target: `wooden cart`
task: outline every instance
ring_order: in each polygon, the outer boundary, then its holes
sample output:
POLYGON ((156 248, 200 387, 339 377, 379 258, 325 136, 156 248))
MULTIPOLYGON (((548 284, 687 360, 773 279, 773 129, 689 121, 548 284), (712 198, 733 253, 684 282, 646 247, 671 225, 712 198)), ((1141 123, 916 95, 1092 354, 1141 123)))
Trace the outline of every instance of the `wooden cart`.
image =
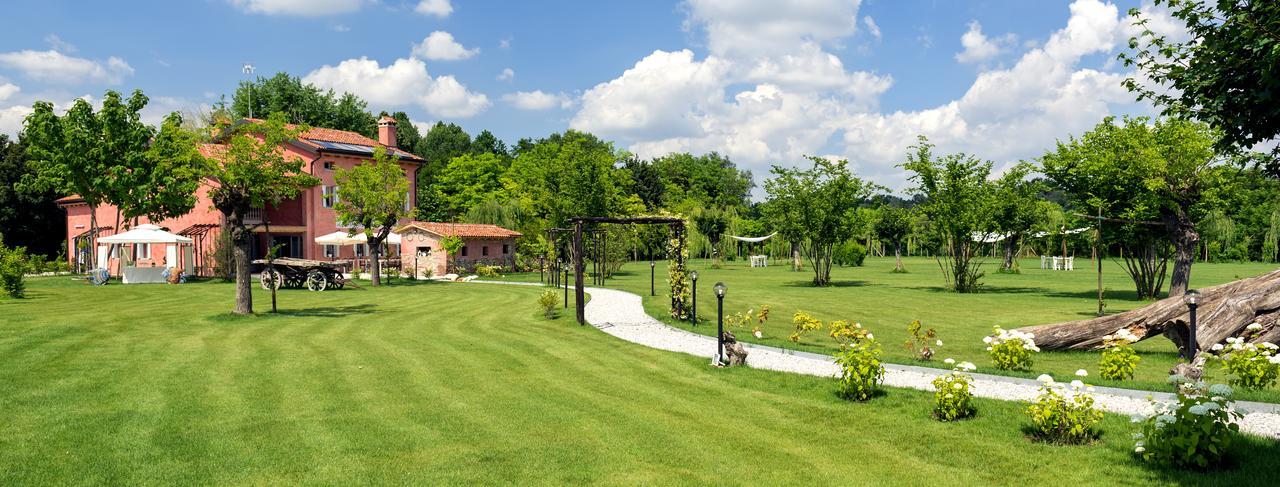
MULTIPOLYGON (((343 273, 333 263, 321 261, 291 258, 277 258, 272 260, 271 266, 263 270, 260 276, 260 283, 263 289, 296 288, 304 288, 314 291, 322 291, 333 288, 342 289, 347 283, 343 273)), ((266 265, 269 263, 264 259, 253 260, 254 264, 266 265)))

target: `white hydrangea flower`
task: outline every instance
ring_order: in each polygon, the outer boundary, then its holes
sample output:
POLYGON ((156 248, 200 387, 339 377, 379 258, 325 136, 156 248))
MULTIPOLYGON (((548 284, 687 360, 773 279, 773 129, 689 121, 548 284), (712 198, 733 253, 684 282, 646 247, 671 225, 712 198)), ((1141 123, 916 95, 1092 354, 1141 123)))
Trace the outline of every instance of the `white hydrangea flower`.
POLYGON ((1070 384, 1072 388, 1076 389, 1080 389, 1084 387, 1084 383, 1082 381, 1078 380, 1073 380, 1070 384))
POLYGON ((936 346, 941 347, 943 346, 943 341, 939 339, 935 341, 936 345, 936 346))
POLYGON ((1038 381, 1043 383, 1050 384, 1054 382, 1054 380, 1050 375, 1046 374, 1041 374, 1037 379, 1038 381))
POLYGON ((1219 351, 1223 350, 1223 345, 1219 343, 1220 344, 1214 344, 1211 348, 1211 350, 1216 352, 1219 351))
POLYGON ((1084 369, 1078 369, 1075 373, 1076 376, 1081 377, 1086 377, 1088 376, 1088 372, 1084 369))
POLYGON ((991 344, 993 340, 994 339, 990 336, 987 336, 983 338, 983 342, 987 344, 991 344))
POLYGON ((867 334, 867 339, 872 340, 874 340, 874 335, 870 333, 867 334))
POLYGON ((1192 406, 1188 408, 1188 412, 1192 414, 1199 415, 1204 415, 1208 411, 1206 407, 1202 404, 1198 404, 1192 406))
POLYGON ((1263 326, 1259 323, 1255 322, 1247 326, 1245 329, 1249 331, 1257 331, 1262 330, 1263 326))
POLYGON ((953 382, 953 388, 958 390, 964 388, 964 386, 963 384, 959 382, 955 382, 954 384, 953 382))
POLYGON ((763 335, 762 331, 758 330, 754 331, 754 336, 759 339, 763 337, 763 335))
POLYGON ((955 363, 955 360, 952 358, 948 358, 944 360, 944 363, 950 365, 955 363))
POLYGON ((965 371, 971 371, 976 370, 977 367, 973 363, 965 361, 967 362, 962 362, 957 365, 957 369, 958 368, 965 371))

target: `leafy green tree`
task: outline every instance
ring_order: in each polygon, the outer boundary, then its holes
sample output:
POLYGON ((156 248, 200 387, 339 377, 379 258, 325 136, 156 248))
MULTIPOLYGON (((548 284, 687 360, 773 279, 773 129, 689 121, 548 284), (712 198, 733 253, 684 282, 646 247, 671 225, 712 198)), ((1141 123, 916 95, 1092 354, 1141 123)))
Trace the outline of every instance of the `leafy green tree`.
POLYGON ((418 203, 418 212, 426 219, 448 219, 450 214, 442 191, 436 184, 449 162, 454 158, 470 152, 471 148, 471 137, 459 126, 452 123, 436 122, 420 140, 412 152, 426 161, 418 173, 417 187, 419 192, 418 203))
POLYGON ((384 111, 377 118, 388 115, 395 119, 397 123, 397 144, 399 149, 412 153, 421 157, 416 151, 418 149, 422 136, 407 114, 403 111, 399 111, 389 114, 384 111))
MULTIPOLYGON (((1143 30, 1129 41, 1134 52, 1120 55, 1126 66, 1136 66, 1142 75, 1128 78, 1124 83, 1129 90, 1161 107, 1165 116, 1197 119, 1220 131, 1223 136, 1215 142, 1219 153, 1229 153, 1280 137, 1280 105, 1275 102, 1276 93, 1280 93, 1280 48, 1280 2, 1268 0, 1212 1, 1200 0, 1155 0, 1154 5, 1167 5, 1169 14, 1182 23, 1189 38, 1180 41, 1155 30, 1151 18, 1135 7, 1128 12, 1143 30)), ((1280 146, 1275 146, 1265 162, 1272 176, 1280 176, 1280 146)))
POLYGON ((1174 269, 1170 281, 1169 295, 1181 295, 1188 286, 1191 268, 1200 240, 1195 223, 1221 203, 1216 188, 1221 186, 1220 172, 1212 169, 1220 162, 1213 149, 1218 134, 1206 124, 1176 119, 1159 120, 1153 123, 1147 118, 1126 118, 1120 125, 1109 117, 1078 139, 1073 137, 1042 158, 1043 170, 1055 186, 1063 191, 1079 208, 1097 208, 1122 220, 1118 235, 1128 242, 1142 244, 1144 248, 1126 253, 1127 269, 1135 279, 1140 297, 1153 299, 1157 297, 1163 280, 1163 268, 1160 247, 1173 246, 1174 269), (1158 241, 1162 228, 1163 242, 1158 241))
POLYGON ((323 90, 311 84, 303 83, 301 78, 280 72, 269 78, 259 77, 252 81, 241 82, 233 96, 230 107, 215 107, 215 109, 224 109, 232 118, 244 118, 254 116, 260 118, 273 113, 285 113, 286 122, 351 131, 369 137, 376 137, 376 119, 367 110, 367 103, 353 94, 345 93, 339 97, 331 90, 323 90))
POLYGON ((774 177, 764 182, 769 198, 764 210, 774 228, 788 241, 800 243, 802 251, 810 261, 815 273, 813 281, 814 286, 827 286, 831 284, 830 273, 834 246, 851 238, 859 224, 856 217, 858 207, 865 203, 873 193, 883 188, 855 177, 849 169, 847 160, 833 161, 819 157, 809 156, 813 166, 808 169, 797 169, 774 166, 771 171, 774 177))
POLYGON ((1024 162, 1012 167, 993 183, 994 198, 992 202, 992 217, 993 229, 1003 240, 1004 258, 1001 270, 1005 272, 1018 272, 1018 266, 1016 257, 1024 241, 1045 218, 1046 210, 1044 205, 1053 204, 1040 198, 1046 187, 1042 181, 1029 178, 1035 168, 1032 164, 1024 162))
POLYGON ((569 218, 580 216, 613 216, 626 214, 632 206, 643 206, 636 197, 633 205, 627 200, 631 197, 625 189, 631 185, 626 171, 615 167, 616 161, 626 158, 626 154, 616 151, 612 145, 590 134, 570 130, 528 144, 514 159, 506 177, 510 196, 550 226, 561 227, 567 225, 569 218))
POLYGON ((25 247, 34 254, 52 256, 65 249, 66 241, 65 215, 54 201, 61 195, 49 190, 27 191, 22 184, 24 178, 35 177, 34 169, 28 162, 25 142, 21 139, 14 141, 4 134, 0 134, 0 229, 3 229, 4 238, 14 246, 25 247))
POLYGON ((490 199, 502 199, 503 185, 501 181, 508 168, 508 161, 498 155, 485 152, 478 154, 464 154, 453 158, 437 178, 435 184, 443 199, 443 206, 450 220, 464 214, 472 207, 490 199))
POLYGON ((274 113, 264 122, 217 126, 221 143, 211 146, 211 158, 206 165, 205 173, 211 187, 210 194, 214 207, 222 213, 226 231, 231 233, 231 239, 235 244, 236 303, 233 312, 237 314, 252 314, 252 303, 249 257, 253 234, 245 218, 251 210, 275 206, 286 199, 296 197, 304 189, 319 184, 319 180, 303 171, 304 160, 289 155, 278 149, 281 145, 295 139, 310 128, 304 125, 288 128, 284 113, 274 113))
POLYGON ((719 244, 723 235, 727 229, 730 223, 729 215, 724 211, 716 208, 705 208, 695 213, 692 219, 698 232, 707 238, 713 251, 714 261, 715 266, 719 266, 722 256, 719 244))
POLYGON ((696 156, 686 153, 677 153, 654 159, 653 163, 661 178, 668 207, 676 211, 687 212, 700 207, 711 207, 728 208, 745 207, 754 184, 749 171, 738 170, 734 164, 727 158, 713 152, 702 156, 696 156))
POLYGON ((510 157, 509 149, 503 141, 487 130, 482 130, 475 138, 472 142, 470 152, 477 155, 486 154, 490 154, 504 158, 510 157))
POLYGON ((338 186, 338 201, 336 207, 339 222, 360 228, 366 236, 371 258, 374 263, 371 267, 371 285, 376 286, 380 284, 380 268, 379 261, 383 243, 399 220, 406 215, 409 185, 408 177, 398 162, 399 157, 388 154, 384 147, 376 147, 372 160, 349 169, 339 169, 334 176, 338 186))
MULTIPOLYGON (((91 105, 83 99, 77 99, 63 117, 56 116, 51 102, 37 101, 33 107, 33 111, 26 119, 23 138, 27 141, 28 164, 32 171, 23 178, 23 186, 26 191, 50 191, 60 194, 79 194, 90 209, 90 231, 96 232, 99 227, 96 217, 97 209, 111 197, 112 179, 111 162, 101 158, 100 125, 91 105)), ((91 265, 96 264, 96 252, 90 252, 91 265)))
POLYGON ((631 192, 639 197, 649 211, 655 211, 664 205, 665 188, 662 182, 661 176, 654 164, 631 156, 624 163, 624 168, 629 172, 632 183, 631 192))
POLYGON ((877 218, 873 227, 875 235, 884 243, 893 248, 895 259, 895 265, 894 272, 900 273, 906 272, 901 259, 902 250, 912 229, 911 210, 891 205, 882 205, 876 213, 877 218))
POLYGON ((196 203, 196 194, 204 176, 205 162, 197 147, 198 134, 184 128, 183 117, 175 111, 165 118, 160 129, 143 154, 143 165, 135 169, 128 181, 127 197, 122 200, 122 212, 127 219, 145 215, 152 222, 180 216, 192 211, 196 203))
MULTIPOLYGON (((359 133, 376 139, 377 123, 376 118, 367 111, 367 102, 350 93, 346 93, 337 98, 329 108, 328 118, 322 126, 359 133)), ((399 134, 397 133, 397 141, 399 145, 399 134)), ((331 100, 332 96, 326 98, 331 100)))
POLYGON ((980 256, 981 243, 977 236, 992 234, 991 218, 993 194, 992 184, 988 179, 992 166, 992 162, 979 160, 971 155, 960 153, 934 157, 933 147, 924 136, 920 136, 902 167, 911 172, 910 180, 916 184, 912 191, 924 197, 924 201, 918 208, 929 220, 930 230, 940 248, 936 258, 950 287, 957 292, 965 293, 976 291, 984 274, 980 269, 983 262, 980 256))

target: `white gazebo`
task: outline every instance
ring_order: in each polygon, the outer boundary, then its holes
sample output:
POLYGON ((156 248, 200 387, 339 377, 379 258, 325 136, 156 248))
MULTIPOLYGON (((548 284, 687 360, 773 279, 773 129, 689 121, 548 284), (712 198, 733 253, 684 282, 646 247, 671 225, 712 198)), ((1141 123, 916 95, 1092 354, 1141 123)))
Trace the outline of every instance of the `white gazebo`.
POLYGON ((154 265, 147 267, 121 265, 120 272, 124 284, 146 283, 166 283, 164 276, 165 270, 171 268, 179 268, 179 250, 183 250, 182 269, 184 273, 194 274, 194 249, 192 239, 165 231, 161 227, 150 224, 142 224, 122 233, 97 239, 98 243, 98 261, 102 267, 107 265, 110 245, 163 245, 166 249, 164 265, 154 265))

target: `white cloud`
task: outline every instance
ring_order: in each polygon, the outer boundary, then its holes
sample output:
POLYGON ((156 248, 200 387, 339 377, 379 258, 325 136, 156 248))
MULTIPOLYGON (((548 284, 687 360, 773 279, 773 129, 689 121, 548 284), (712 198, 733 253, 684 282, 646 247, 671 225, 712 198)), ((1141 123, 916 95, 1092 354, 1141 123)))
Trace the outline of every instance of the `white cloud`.
POLYGON ((31 106, 25 105, 16 105, 14 106, 0 108, 0 134, 7 134, 11 136, 15 136, 22 131, 25 118, 32 112, 31 106))
MULTIPOLYGON (((1070 7, 1070 20, 1038 47, 1029 48, 1010 67, 984 68, 962 97, 928 108, 883 113, 878 110, 878 97, 893 85, 890 76, 851 70, 823 47, 837 45, 843 38, 832 32, 851 34, 857 18, 853 9, 828 9, 825 18, 810 18, 814 28, 805 28, 793 13, 781 14, 791 21, 765 19, 743 1, 727 2, 744 7, 745 11, 727 11, 728 19, 712 18, 693 0, 690 21, 706 25, 711 54, 698 60, 690 50, 653 52, 615 78, 587 90, 569 126, 614 139, 642 157, 655 157, 671 151, 719 151, 762 178, 771 164, 796 165, 804 154, 833 155, 850 159, 860 174, 901 190, 907 177, 897 166, 917 135, 926 135, 944 151, 964 151, 1002 163, 1039 156, 1059 138, 1083 132, 1111 113, 1150 113, 1119 84, 1129 74, 1116 67, 1084 65, 1084 57, 1121 48, 1132 28, 1114 5, 1095 0, 1076 0, 1070 7), (784 42, 754 54, 724 43, 723 36, 746 32, 748 14, 755 15, 761 36, 784 42), (834 15, 850 22, 828 22, 834 15)), ((1017 43, 1007 36, 985 40, 1011 50, 1017 43)))
POLYGON ((20 87, 11 83, 7 83, 0 84, 0 101, 6 100, 12 96, 20 91, 20 87))
POLYGON ((469 49, 456 42, 452 34, 444 31, 434 31, 412 49, 413 56, 429 60, 460 60, 469 58, 479 53, 479 48, 473 48, 469 49))
POLYGON ((0 65, 20 71, 25 76, 33 80, 52 83, 69 84, 84 82, 115 84, 122 82, 124 77, 132 75, 135 71, 127 62, 117 57, 109 57, 105 63, 99 61, 69 56, 55 50, 43 51, 23 50, 14 52, 0 53, 0 65))
POLYGON ((421 0, 415 8, 415 12, 425 15, 429 15, 444 18, 449 16, 453 10, 450 0, 421 0))
POLYGON ((499 40, 499 49, 509 49, 511 46, 512 37, 508 37, 499 40))
POLYGON ((44 38, 45 42, 49 44, 52 50, 53 50, 69 54, 74 54, 78 50, 76 46, 63 40, 55 34, 49 34, 44 38))
POLYGON ((502 81, 507 81, 509 82, 513 80, 515 75, 513 69, 509 68, 504 68, 500 74, 496 78, 497 80, 502 81))
POLYGON ((869 34, 877 40, 880 40, 882 37, 882 33, 878 25, 871 16, 863 16, 863 22, 869 34))
POLYGON ((425 63, 417 58, 398 59, 384 68, 377 61, 363 57, 345 60, 335 66, 325 65, 307 74, 302 81, 340 92, 351 92, 361 97, 376 107, 396 107, 417 105, 437 116, 463 118, 473 116, 487 109, 491 104, 486 95, 470 91, 452 76, 431 77, 425 63))
POLYGON ((568 95, 564 93, 547 93, 540 90, 536 90, 531 92, 519 91, 503 95, 502 99, 517 108, 523 110, 537 111, 550 109, 558 107, 562 109, 567 109, 572 107, 574 103, 573 99, 568 95))
POLYGON ((861 0, 688 0, 689 18, 686 22, 686 29, 698 24, 705 29, 710 50, 713 54, 723 56, 749 56, 775 54, 805 42, 825 43, 853 34, 858 24, 857 11, 861 0))
POLYGON ((227 0, 233 5, 249 13, 269 15, 309 16, 323 16, 355 12, 371 1, 367 0, 227 0))
POLYGON ((961 44, 964 49, 954 56, 957 61, 963 63, 983 63, 1006 51, 1008 47, 1016 43, 1016 38, 1012 33, 993 39, 983 34, 980 23, 975 20, 969 23, 968 29, 961 37, 961 44))

